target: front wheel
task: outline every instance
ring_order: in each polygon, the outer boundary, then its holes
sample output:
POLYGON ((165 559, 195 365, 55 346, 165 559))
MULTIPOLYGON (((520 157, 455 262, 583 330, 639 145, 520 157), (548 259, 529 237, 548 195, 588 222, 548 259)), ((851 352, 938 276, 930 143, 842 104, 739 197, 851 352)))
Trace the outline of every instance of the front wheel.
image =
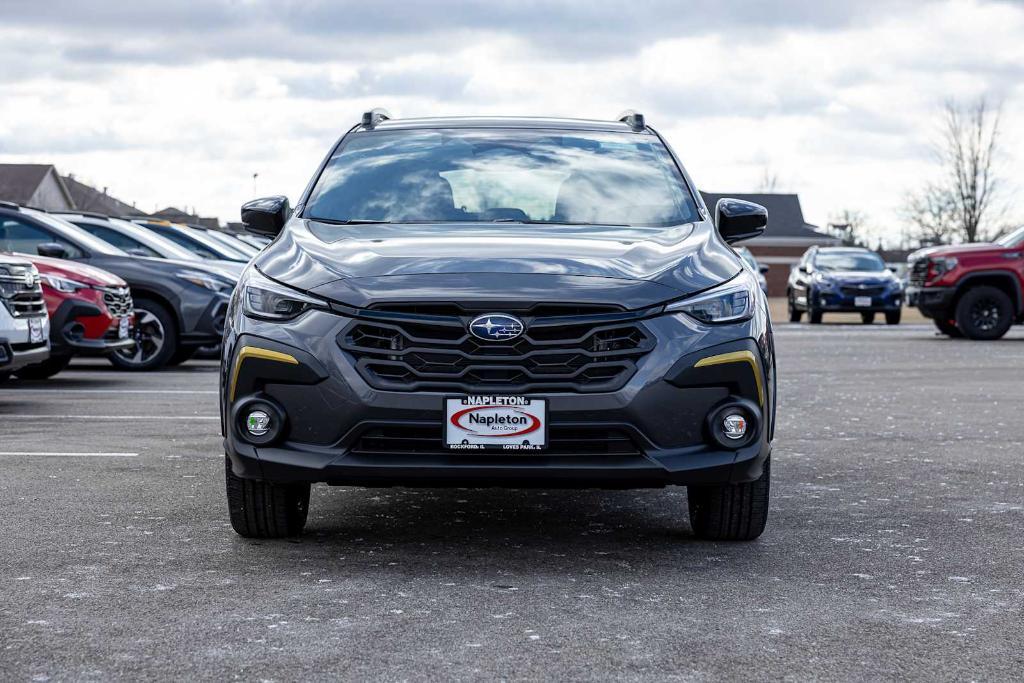
POLYGON ((861 315, 862 324, 873 324, 875 317, 875 313, 871 312, 863 312, 859 315, 861 315))
POLYGON ((310 491, 310 484, 280 484, 263 481, 244 479, 235 475, 229 458, 225 455, 226 487, 230 521, 233 528, 239 535, 249 538, 281 538, 301 535, 307 519, 310 491))
POLYGON ((766 525, 769 505, 770 481, 770 458, 765 461, 761 476, 752 482, 717 486, 688 486, 688 501, 690 522, 694 532, 698 537, 708 540, 753 540, 761 535, 766 525))
POLYGON ((886 312, 885 317, 887 325, 896 325, 900 323, 901 319, 901 310, 895 310, 897 311, 886 312))
POLYGON ((821 311, 813 310, 808 313, 809 321, 812 324, 822 324, 823 313, 821 311))
POLYGON ((790 292, 788 296, 788 308, 789 322, 794 323, 800 323, 802 316, 802 312, 797 309, 795 303, 792 292, 790 292))
POLYGON ((959 300, 956 307, 956 326, 966 337, 976 340, 993 340, 1001 338, 1009 329, 1013 321, 1013 307, 1011 299, 1003 290, 990 286, 978 286, 968 290, 959 300))
POLYGON ((177 326, 173 315, 163 304, 150 299, 140 298, 135 300, 135 313, 136 321, 134 335, 136 343, 134 348, 115 352, 109 356, 110 363, 120 369, 132 371, 145 371, 158 369, 167 365, 177 350, 177 326))
POLYGON ((19 379, 32 380, 42 380, 50 378, 59 373, 67 367, 71 360, 71 356, 52 356, 45 361, 19 369, 15 373, 19 379))

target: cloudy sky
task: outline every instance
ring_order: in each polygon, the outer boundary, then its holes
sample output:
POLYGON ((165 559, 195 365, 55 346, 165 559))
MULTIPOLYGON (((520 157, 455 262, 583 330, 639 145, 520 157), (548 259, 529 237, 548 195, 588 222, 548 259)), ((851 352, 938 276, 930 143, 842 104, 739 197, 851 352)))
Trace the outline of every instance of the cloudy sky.
POLYGON ((609 118, 626 108, 639 109, 670 140, 701 189, 718 192, 758 191, 767 172, 778 177, 778 190, 799 192, 808 220, 823 225, 844 208, 865 211, 877 232, 898 235, 903 195, 935 174, 930 148, 937 135, 939 109, 946 98, 969 99, 984 95, 1002 102, 1007 196, 1024 188, 1024 2, 872 2, 721 2, 710 0, 667 2, 492 0, 484 2, 344 2, 236 0, 197 3, 186 0, 46 0, 0 0, 0 161, 50 163, 147 210, 175 204, 236 221, 240 204, 256 195, 284 193, 295 199, 331 143, 369 107, 384 106, 397 116, 452 114, 546 115, 609 118))

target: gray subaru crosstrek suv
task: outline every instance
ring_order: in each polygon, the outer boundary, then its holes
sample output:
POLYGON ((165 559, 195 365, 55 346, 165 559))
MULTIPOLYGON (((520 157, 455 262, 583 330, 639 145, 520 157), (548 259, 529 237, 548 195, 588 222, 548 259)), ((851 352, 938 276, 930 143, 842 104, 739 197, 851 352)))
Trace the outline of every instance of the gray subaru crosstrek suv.
POLYGON ((276 238, 247 267, 229 305, 221 377, 221 409, 230 518, 235 531, 250 538, 298 535, 305 525, 311 483, 364 486, 652 487, 686 485, 692 529, 701 538, 747 540, 761 535, 767 516, 775 405, 775 356, 766 300, 754 276, 727 244, 759 235, 768 222, 764 207, 728 198, 718 202, 713 218, 672 150, 638 113, 628 112, 617 121, 516 118, 393 119, 375 109, 339 139, 292 210, 284 196, 254 200, 241 209, 248 231, 276 238))

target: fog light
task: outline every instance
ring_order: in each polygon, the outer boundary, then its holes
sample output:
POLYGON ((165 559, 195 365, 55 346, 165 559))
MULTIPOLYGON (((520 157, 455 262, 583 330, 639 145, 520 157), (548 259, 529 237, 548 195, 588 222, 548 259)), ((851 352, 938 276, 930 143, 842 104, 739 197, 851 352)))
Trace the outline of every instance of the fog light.
POLYGON ((747 419, 741 414, 734 413, 728 415, 723 419, 722 426, 724 435, 730 439, 737 440, 742 439, 746 436, 747 430, 747 419))
POLYGON ((254 410, 247 415, 246 422, 246 430, 253 436, 260 437, 266 435, 270 429, 271 417, 267 412, 260 410, 254 410))

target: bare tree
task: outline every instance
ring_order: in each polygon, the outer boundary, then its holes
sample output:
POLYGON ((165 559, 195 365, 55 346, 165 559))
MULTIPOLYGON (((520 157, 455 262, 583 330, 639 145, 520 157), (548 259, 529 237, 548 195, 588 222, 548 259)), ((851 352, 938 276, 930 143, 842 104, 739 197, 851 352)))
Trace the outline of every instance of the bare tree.
POLYGON ((780 182, 779 176, 771 167, 766 165, 762 171, 762 176, 759 184, 758 191, 766 193, 775 193, 778 189, 780 182))
POLYGON ((911 223, 921 229, 922 236, 946 240, 953 237, 972 242, 984 237, 1001 213, 995 203, 1001 183, 996 166, 1000 156, 1000 106, 991 106, 984 96, 974 102, 966 105, 950 100, 944 105, 941 134, 935 151, 942 166, 941 181, 927 185, 908 199, 905 209, 911 223))
POLYGON ((843 240, 844 244, 848 246, 867 246, 867 237, 865 230, 869 221, 867 214, 861 211, 847 208, 840 211, 831 217, 828 226, 829 231, 835 236, 843 240))
POLYGON ((913 231, 922 243, 933 244, 947 243, 958 233, 959 217, 957 209, 957 198, 949 189, 933 184, 928 184, 920 192, 909 194, 901 213, 906 221, 911 225, 913 231))

